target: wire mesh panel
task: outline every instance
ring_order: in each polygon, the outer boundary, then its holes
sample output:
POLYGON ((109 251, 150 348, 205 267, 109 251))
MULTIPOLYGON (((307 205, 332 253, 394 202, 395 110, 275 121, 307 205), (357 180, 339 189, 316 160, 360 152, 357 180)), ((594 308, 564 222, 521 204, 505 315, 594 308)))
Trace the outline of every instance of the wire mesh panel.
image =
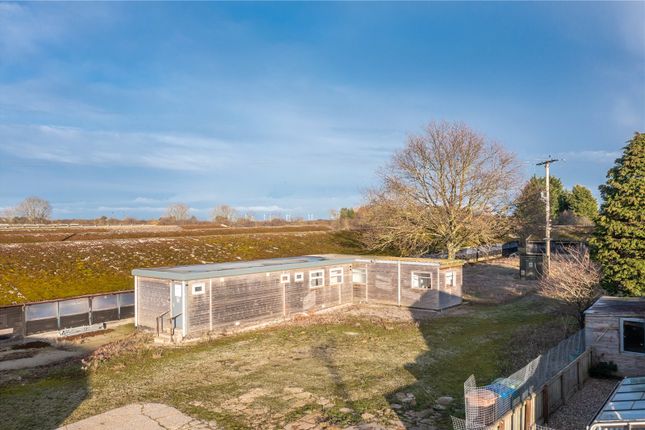
MULTIPOLYGON (((497 422, 509 412, 514 405, 527 398, 541 387, 550 379, 580 356, 585 350, 585 343, 584 332, 581 330, 533 360, 516 372, 506 378, 499 378, 486 386, 478 387, 474 375, 470 376, 464 383, 465 417, 463 424, 465 430, 485 429, 497 422)), ((537 426, 538 429, 549 429, 537 426)), ((461 421, 458 425, 462 425, 461 421)))

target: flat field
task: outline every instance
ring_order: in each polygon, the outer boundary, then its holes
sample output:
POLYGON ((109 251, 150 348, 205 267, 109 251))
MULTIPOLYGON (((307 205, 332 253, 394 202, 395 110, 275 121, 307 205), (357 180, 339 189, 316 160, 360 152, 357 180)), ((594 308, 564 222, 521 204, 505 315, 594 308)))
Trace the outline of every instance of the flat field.
MULTIPOLYGON (((251 229, 195 228, 176 230, 176 227, 166 228, 115 229, 97 232, 82 228, 63 233, 77 237, 62 241, 59 237, 60 232, 40 232, 39 240, 19 243, 2 243, 2 233, 0 233, 0 305, 5 305, 95 293, 133 289, 131 270, 138 267, 153 267, 186 264, 194 264, 324 253, 361 253, 360 249, 351 233, 346 232, 334 233, 321 226, 299 226, 295 227, 268 227, 251 229), (107 236, 95 239, 94 234, 107 236), (128 235, 139 235, 133 238, 128 235)), ((4 241, 17 232, 4 232, 4 241)))
POLYGON ((98 356, 105 358, 90 370, 83 370, 79 360, 37 369, 0 373, 0 429, 51 428, 134 402, 158 402, 170 405, 194 417, 215 422, 219 428, 232 429, 279 428, 307 417, 324 424, 316 428, 340 428, 364 422, 378 423, 388 428, 450 429, 449 414, 462 414, 463 381, 473 373, 481 384, 509 374, 566 335, 568 322, 559 318, 558 306, 535 294, 530 286, 525 286, 522 294, 510 294, 517 280, 517 268, 510 262, 499 264, 494 262, 465 268, 465 292, 475 300, 440 314, 420 316, 395 307, 359 307, 347 308, 251 332, 235 334, 179 347, 156 346, 137 334, 99 350, 98 356), (436 398, 449 395, 456 401, 445 410, 434 410, 436 398), (498 279, 487 287, 473 284, 486 271, 498 279), (495 293, 486 289, 498 289, 497 302, 489 300, 495 293))

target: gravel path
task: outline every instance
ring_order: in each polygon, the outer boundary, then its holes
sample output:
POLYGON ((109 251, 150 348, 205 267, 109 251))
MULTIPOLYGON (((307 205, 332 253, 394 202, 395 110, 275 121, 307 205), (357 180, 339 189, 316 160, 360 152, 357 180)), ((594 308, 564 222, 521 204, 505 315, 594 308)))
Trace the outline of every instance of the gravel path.
POLYGON ((607 399, 614 388, 619 381, 606 379, 592 379, 587 381, 582 390, 577 393, 570 399, 568 403, 556 411, 550 418, 548 422, 548 426, 558 430, 584 430, 590 421, 607 399))

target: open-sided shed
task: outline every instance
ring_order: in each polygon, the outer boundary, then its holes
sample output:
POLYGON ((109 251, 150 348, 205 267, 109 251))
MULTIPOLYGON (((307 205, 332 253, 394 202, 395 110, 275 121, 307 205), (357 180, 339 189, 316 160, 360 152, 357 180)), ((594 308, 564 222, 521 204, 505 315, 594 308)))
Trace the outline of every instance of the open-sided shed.
POLYGON ((381 257, 362 257, 342 255, 320 255, 237 262, 133 270, 135 281, 135 322, 138 327, 164 332, 179 333, 181 337, 195 337, 208 333, 263 324, 301 314, 353 303, 378 303, 405 306, 431 310, 441 310, 461 303, 462 262, 454 260, 413 259, 381 257))

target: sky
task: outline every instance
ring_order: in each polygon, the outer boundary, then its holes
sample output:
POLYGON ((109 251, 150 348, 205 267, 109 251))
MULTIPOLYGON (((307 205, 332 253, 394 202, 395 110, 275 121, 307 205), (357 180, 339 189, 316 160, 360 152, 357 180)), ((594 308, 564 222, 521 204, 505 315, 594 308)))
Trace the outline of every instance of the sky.
POLYGON ((406 141, 432 120, 461 121, 517 154, 525 179, 544 170, 534 165, 549 155, 566 160, 553 165, 552 172, 568 187, 581 183, 596 192, 628 138, 645 127, 645 3, 365 3, 0 3, 0 209, 13 206, 27 196, 36 195, 51 201, 55 218, 112 216, 159 217, 171 202, 186 202, 198 218, 207 218, 212 207, 223 203, 257 216, 328 216, 330 209, 360 205, 364 191, 377 184, 377 172, 406 141))

